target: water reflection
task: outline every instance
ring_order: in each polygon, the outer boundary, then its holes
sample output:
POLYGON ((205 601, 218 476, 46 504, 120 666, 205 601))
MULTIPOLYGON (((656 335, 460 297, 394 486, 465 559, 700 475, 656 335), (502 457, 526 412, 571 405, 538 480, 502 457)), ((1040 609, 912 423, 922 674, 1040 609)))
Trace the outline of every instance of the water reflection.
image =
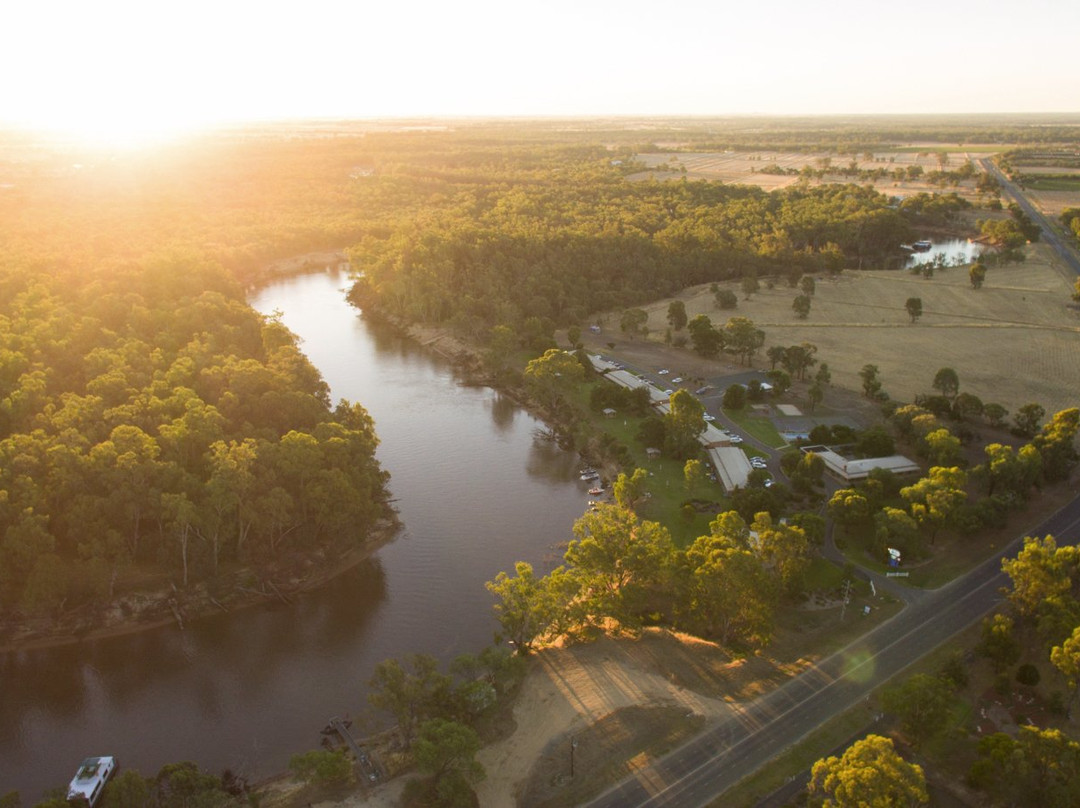
POLYGON ((501 432, 505 432, 512 427, 518 408, 515 402, 507 396, 497 393, 489 402, 488 404, 494 426, 501 432))
POLYGON ((932 264, 939 267, 959 266, 971 263, 986 249, 985 245, 965 239, 951 239, 943 241, 931 243, 931 247, 928 251, 915 253, 910 256, 905 264, 905 268, 910 268, 932 264))
POLYGON ((546 431, 540 430, 534 432, 534 439, 530 447, 525 469, 530 476, 535 479, 559 483, 570 483, 578 481, 577 469, 581 466, 578 458, 560 447, 555 439, 549 436, 546 431))

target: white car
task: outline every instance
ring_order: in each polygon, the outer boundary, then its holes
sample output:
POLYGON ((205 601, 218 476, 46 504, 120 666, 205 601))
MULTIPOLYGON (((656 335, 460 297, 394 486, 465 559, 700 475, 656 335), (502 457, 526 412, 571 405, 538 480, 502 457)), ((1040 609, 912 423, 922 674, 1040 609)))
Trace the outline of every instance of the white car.
POLYGON ((706 422, 712 422, 716 420, 715 416, 709 414, 705 414, 703 417, 706 422))
POLYGON ((669 371, 668 369, 660 369, 658 372, 659 375, 666 375, 670 372, 669 371))
POLYGON ((760 457, 755 456, 750 458, 751 464, 758 467, 765 467, 767 464, 765 460, 760 457))
POLYGON ((733 443, 741 443, 744 439, 738 435, 731 435, 729 439, 733 443))
POLYGON ((672 383, 677 384, 681 383, 684 380, 680 377, 676 377, 672 379, 672 383))

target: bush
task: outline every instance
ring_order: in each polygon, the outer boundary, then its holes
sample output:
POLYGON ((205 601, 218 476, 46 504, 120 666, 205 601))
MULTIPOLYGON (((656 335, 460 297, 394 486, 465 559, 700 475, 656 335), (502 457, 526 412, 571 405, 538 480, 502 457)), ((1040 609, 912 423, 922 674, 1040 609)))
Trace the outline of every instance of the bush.
POLYGON ((1050 695, 1048 701, 1048 708, 1054 715, 1064 716, 1066 713, 1066 702, 1062 691, 1055 690, 1050 695))
POLYGON ((1016 681, 1022 685, 1033 687, 1037 686, 1041 678, 1038 668, 1030 663, 1025 663, 1018 668, 1016 675, 1016 681))
POLYGON ((941 667, 940 676, 950 682, 954 688, 958 689, 966 687, 969 682, 969 676, 966 663, 964 661, 963 652, 957 650, 949 657, 941 667))
POLYGON ((738 301, 737 295, 731 289, 724 289, 715 293, 715 299, 717 307, 723 309, 733 309, 737 307, 738 301))
POLYGON ((342 751, 313 750, 308 752, 292 756, 289 762, 289 770, 293 775, 309 784, 320 785, 345 784, 351 779, 352 767, 342 751))

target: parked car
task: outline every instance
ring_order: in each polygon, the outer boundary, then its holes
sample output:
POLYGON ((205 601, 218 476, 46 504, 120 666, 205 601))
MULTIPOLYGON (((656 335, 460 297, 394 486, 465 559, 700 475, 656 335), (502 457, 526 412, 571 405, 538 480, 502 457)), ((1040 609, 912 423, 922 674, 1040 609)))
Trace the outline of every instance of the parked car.
POLYGON ((677 384, 681 383, 683 381, 682 377, 676 377, 672 379, 672 383, 677 384))
POLYGON ((703 417, 706 422, 713 422, 716 420, 715 416, 709 414, 705 414, 703 417))
POLYGON ((659 375, 666 375, 670 372, 669 371, 668 369, 660 369, 658 372, 659 375))

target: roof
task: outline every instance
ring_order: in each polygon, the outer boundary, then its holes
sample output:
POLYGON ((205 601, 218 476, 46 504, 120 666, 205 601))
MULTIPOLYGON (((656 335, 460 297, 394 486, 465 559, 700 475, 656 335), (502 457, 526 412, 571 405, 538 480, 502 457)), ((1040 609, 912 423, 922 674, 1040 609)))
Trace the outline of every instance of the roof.
POLYGON ((107 779, 115 765, 115 759, 108 756, 88 757, 83 760, 69 786, 68 799, 83 797, 92 805, 100 795, 100 787, 107 779))
POLYGON ((632 389, 646 385, 651 386, 647 381, 625 370, 615 369, 605 374, 605 378, 627 388, 632 389))
POLYGON ((730 435, 726 432, 712 423, 707 423, 704 431, 699 438, 700 442, 707 447, 711 445, 720 444, 728 444, 730 441, 730 435))
POLYGON ((830 449, 813 449, 814 453, 821 457, 829 471, 847 481, 866 479, 871 471, 878 468, 887 470, 897 474, 912 473, 920 472, 921 468, 917 463, 901 455, 895 455, 886 457, 849 460, 830 449))
POLYGON ((736 488, 745 486, 749 475, 753 468, 746 454, 740 447, 716 447, 707 449, 708 455, 716 470, 722 485, 729 492, 736 488))
POLYGON ((588 357, 595 371, 599 373, 603 373, 607 371, 617 370, 617 365, 611 361, 603 359, 600 355, 588 354, 588 357))

